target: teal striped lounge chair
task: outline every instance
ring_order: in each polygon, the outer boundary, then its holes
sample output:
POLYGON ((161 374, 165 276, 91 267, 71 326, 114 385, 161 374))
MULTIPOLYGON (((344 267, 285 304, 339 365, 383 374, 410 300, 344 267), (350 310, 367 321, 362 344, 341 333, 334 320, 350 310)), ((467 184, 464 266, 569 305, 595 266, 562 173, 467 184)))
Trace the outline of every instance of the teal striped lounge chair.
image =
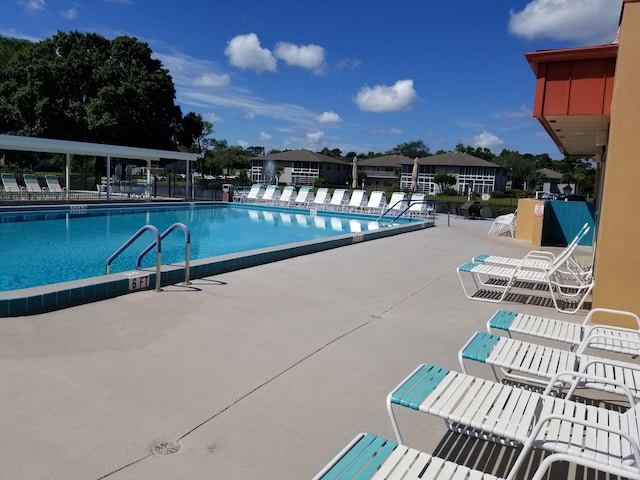
MULTIPOLYGON (((360 433, 312 480, 411 480, 415 479, 430 480, 502 480, 491 474, 472 469, 454 462, 443 459, 370 433, 360 433)), ((566 454, 555 454, 547 457, 539 464, 532 478, 536 480, 544 478, 553 463, 561 461, 580 463, 587 467, 593 467, 593 463, 587 463, 566 454)), ((505 480, 512 480, 516 478, 523 461, 531 449, 523 449, 505 480)), ((605 466, 604 471, 611 474, 615 473, 605 466)), ((617 469, 616 472, 628 474, 617 469)), ((601 471, 603 466, 597 466, 601 471)))
POLYGON ((579 346, 587 337, 594 335, 602 335, 591 342, 589 347, 634 356, 638 354, 638 342, 640 342, 640 317, 632 312, 602 308, 591 309, 583 322, 576 322, 526 314, 505 310, 499 310, 487 321, 487 332, 492 333, 501 333, 513 338, 514 334, 537 338, 542 338, 569 345, 572 350, 579 346), (635 321, 636 328, 627 328, 593 323, 593 319, 600 313, 605 313, 622 317, 629 317, 635 321))
POLYGON ((279 196, 277 201, 273 203, 277 203, 283 206, 288 206, 295 200, 297 193, 295 187, 291 186, 285 186, 282 192, 279 196))
POLYGON ((463 264, 456 269, 464 294, 468 299, 497 303, 504 301, 509 293, 516 289, 536 287, 544 287, 549 294, 555 308, 559 311, 567 313, 576 313, 582 306, 593 287, 593 278, 591 274, 585 275, 574 270, 570 258, 573 253, 573 249, 567 249, 550 264, 542 265, 525 264, 517 266, 512 266, 471 263, 463 264), (471 277, 475 290, 468 290, 465 279, 471 277))
MULTIPOLYGON (((433 365, 424 364, 419 366, 387 396, 387 409, 398 443, 403 441, 393 408, 404 407, 441 418, 452 430, 509 445, 524 445, 523 451, 532 448, 547 450, 553 454, 566 455, 566 460, 595 468, 611 468, 623 477, 640 478, 640 406, 636 405, 623 413, 553 395, 553 385, 562 379, 571 378, 575 381, 586 374, 564 372, 553 378, 543 393, 480 378, 433 365)), ((514 467, 518 466, 521 456, 514 467)))
MULTIPOLYGON (((608 337, 598 334, 586 338, 575 352, 550 346, 526 342, 485 332, 477 332, 465 344, 458 354, 461 369, 466 373, 466 360, 483 363, 490 367, 496 381, 506 378, 517 381, 529 383, 545 384, 559 372, 583 372, 594 378, 579 382, 574 386, 624 395, 630 390, 635 398, 640 398, 640 364, 586 354, 591 342, 607 342, 608 337), (608 381, 625 383, 626 388, 614 387, 608 381)), ((640 342, 636 342, 636 352, 640 352, 640 342)), ((559 383, 558 388, 565 387, 559 383)))
POLYGON ((532 250, 526 256, 521 258, 509 257, 485 254, 478 254, 472 258, 472 262, 476 263, 492 265, 499 265, 511 267, 530 266, 539 268, 550 267, 554 262, 558 256, 561 256, 568 251, 572 252, 567 257, 568 266, 572 271, 584 275, 590 274, 591 268, 583 266, 573 255, 578 245, 590 230, 589 224, 585 223, 571 242, 557 255, 550 251, 538 250, 532 250))

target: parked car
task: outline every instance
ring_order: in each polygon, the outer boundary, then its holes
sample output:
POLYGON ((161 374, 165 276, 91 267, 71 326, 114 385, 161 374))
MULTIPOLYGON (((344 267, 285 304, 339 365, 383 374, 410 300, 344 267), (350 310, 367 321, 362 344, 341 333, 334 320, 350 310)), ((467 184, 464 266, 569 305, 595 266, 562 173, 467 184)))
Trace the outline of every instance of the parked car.
POLYGON ((562 194, 557 196, 557 200, 569 201, 586 202, 586 198, 584 195, 570 194, 562 194))

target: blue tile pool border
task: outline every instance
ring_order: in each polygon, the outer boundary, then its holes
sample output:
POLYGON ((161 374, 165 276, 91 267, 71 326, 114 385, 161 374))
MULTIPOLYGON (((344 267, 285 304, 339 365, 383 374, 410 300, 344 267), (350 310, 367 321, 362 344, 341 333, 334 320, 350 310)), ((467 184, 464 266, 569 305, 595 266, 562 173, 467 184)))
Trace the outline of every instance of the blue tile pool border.
MULTIPOLYGON (((145 290, 154 289, 156 284, 155 268, 96 277, 46 286, 4 292, 0 292, 0 317, 13 317, 39 314, 112 298, 140 290, 130 290, 130 282, 131 278, 148 277, 148 286, 145 290)), ((434 220, 414 220, 395 225, 383 226, 376 230, 352 233, 316 240, 301 242, 190 261, 190 280, 198 279, 300 256, 376 239, 419 230, 435 226, 434 220)), ((84 205, 79 209, 72 205, 55 205, 49 209, 28 207, 12 208, 16 215, 38 215, 42 209, 50 214, 57 212, 77 214, 86 214, 93 210, 104 210, 110 208, 123 209, 123 204, 115 205, 84 205)), ((185 281, 185 264, 175 264, 161 266, 161 287, 178 284, 185 281)), ((232 204, 236 207, 275 209, 273 207, 250 204, 232 204)), ((348 216, 354 215, 330 211, 318 211, 317 215, 348 216)), ((309 213, 309 210, 282 207, 275 210, 309 213)), ((185 207, 185 203, 166 203, 167 208, 185 207)), ((198 205, 211 205, 211 202, 190 202, 194 207, 198 205)), ((132 204, 131 208, 143 208, 141 204, 132 204)), ((0 216, 9 214, 0 208, 0 216)), ((163 206, 153 202, 154 207, 163 206)))

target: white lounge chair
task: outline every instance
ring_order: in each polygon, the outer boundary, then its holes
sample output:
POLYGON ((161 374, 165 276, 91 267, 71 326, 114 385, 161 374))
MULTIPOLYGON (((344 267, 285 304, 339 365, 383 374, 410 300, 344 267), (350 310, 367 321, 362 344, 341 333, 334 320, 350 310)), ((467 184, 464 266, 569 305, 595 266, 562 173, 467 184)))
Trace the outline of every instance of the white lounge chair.
POLYGON ((66 191, 61 187, 57 176, 53 175, 45 175, 45 181, 47 185, 48 191, 54 193, 58 194, 62 194, 66 191))
POLYGON ((532 315, 503 310, 499 310, 487 321, 487 329, 488 333, 503 332, 513 339, 513 334, 545 339, 568 345, 572 350, 580 345, 586 338, 594 335, 599 336, 591 341, 589 347, 622 354, 637 355, 640 338, 640 317, 631 312, 602 308, 591 309, 583 322, 575 322, 532 315), (602 313, 623 317, 627 317, 635 321, 636 328, 627 328, 593 323, 593 319, 602 313))
MULTIPOLYGON (((315 480, 411 480, 415 479, 428 480, 502 480, 494 475, 470 468, 452 461, 441 458, 369 433, 360 433, 312 479, 315 480)), ((565 454, 552 454, 540 462, 532 478, 538 480, 545 478, 550 467, 556 462, 565 461, 577 463, 589 468, 598 468, 605 473, 614 474, 628 473, 619 469, 609 471, 607 467, 595 466, 595 462, 586 462, 565 454)), ((519 470, 524 464, 524 457, 530 453, 530 448, 525 448, 519 455, 505 480, 512 480, 519 477, 519 470)))
POLYGON ((412 193, 409 204, 410 206, 406 213, 411 217, 416 217, 423 218, 427 216, 427 210, 426 195, 419 193, 412 193))
MULTIPOLYGON (((484 332, 477 332, 465 344, 458 355, 461 368, 466 373, 465 360, 483 363, 489 366, 496 380, 507 378, 530 383, 545 384, 559 372, 580 372, 596 377, 625 382, 626 389, 612 387, 602 380, 586 380, 577 386, 624 395, 630 391, 634 397, 640 398, 640 364, 585 354, 591 344, 610 340, 605 335, 595 334, 586 338, 575 352, 568 350, 526 342, 484 332), (496 372, 500 369, 501 375, 496 372)), ((640 341, 635 342, 636 354, 640 352, 640 341)))
POLYGON ((395 217, 404 211, 408 206, 407 197, 406 193, 402 192, 394 192, 388 202, 387 208, 383 215, 387 216, 391 216, 391 218, 395 217))
POLYGON ((259 201, 260 203, 273 204, 277 203, 281 196, 281 192, 278 186, 274 185, 268 185, 259 201))
POLYGON ((555 259, 552 264, 526 264, 514 267, 472 263, 463 264, 457 268, 457 273, 465 295, 470 299, 496 303, 505 300, 506 296, 515 289, 523 287, 527 290, 531 285, 546 286, 555 307, 559 312, 574 313, 580 309, 593 287, 593 275, 577 272, 572 266, 572 259, 573 249, 567 249, 555 259), (470 294, 467 289, 463 277, 471 277, 477 291, 470 294))
POLYGON ((558 256, 560 256, 569 251, 571 253, 567 256, 568 268, 574 272, 585 275, 590 274, 591 268, 584 267, 573 255, 577 247, 589 231, 590 227, 588 223, 585 223, 565 249, 564 249, 557 255, 550 251, 534 250, 530 251, 527 255, 521 258, 508 257, 484 254, 475 255, 472 259, 473 262, 478 263, 516 267, 521 266, 529 266, 540 267, 551 266, 558 256))
POLYGON ((366 205, 363 209, 364 212, 370 214, 382 214, 386 208, 387 204, 386 199, 386 193, 382 191, 375 191, 371 193, 371 194, 366 205))
POLYGON ((345 189, 336 189, 334 191, 329 204, 330 209, 338 211, 345 209, 349 203, 349 192, 345 189))
POLYGON ((8 193, 8 199, 17 198, 23 198, 24 191, 18 184, 15 175, 12 173, 3 173, 0 175, 4 188, 4 192, 8 193))
POLYGON ((487 235, 502 235, 506 233, 510 234, 511 237, 515 237, 516 218, 517 218, 515 213, 510 213, 496 217, 489 230, 487 235))
POLYGON ((351 195, 349 202, 346 209, 351 212, 360 212, 367 206, 368 199, 366 191, 362 190, 354 190, 351 195))
POLYGON ((241 199, 242 202, 247 203, 254 203, 259 202, 261 198, 265 191, 265 186, 260 184, 253 184, 246 196, 241 199))
POLYGON ((314 200, 314 195, 312 187, 301 187, 293 202, 297 206, 306 207, 312 204, 314 200))
POLYGON ((285 186, 277 201, 278 204, 284 206, 289 206, 294 200, 296 196, 296 191, 295 187, 291 186, 285 186))
MULTIPOLYGON (((398 443, 402 443, 401 433, 392 406, 401 406, 436 416, 444 420, 452 430, 488 439, 509 445, 523 445, 525 450, 540 448, 556 454, 567 455, 566 459, 593 468, 612 468, 624 477, 640 478, 640 463, 639 432, 640 406, 636 405, 623 413, 553 395, 553 385, 559 381, 584 381, 589 375, 574 373, 560 373, 552 379, 543 393, 488 380, 423 363, 387 395, 387 409, 398 443)), ((513 468, 517 468, 523 459, 519 456, 513 468)), ((617 386, 625 387, 617 382, 611 382, 617 386)), ((634 397, 628 396, 632 406, 634 397)))
POLYGON ((312 203, 313 207, 322 209, 327 208, 331 201, 331 196, 328 189, 323 187, 318 189, 315 195, 312 203))

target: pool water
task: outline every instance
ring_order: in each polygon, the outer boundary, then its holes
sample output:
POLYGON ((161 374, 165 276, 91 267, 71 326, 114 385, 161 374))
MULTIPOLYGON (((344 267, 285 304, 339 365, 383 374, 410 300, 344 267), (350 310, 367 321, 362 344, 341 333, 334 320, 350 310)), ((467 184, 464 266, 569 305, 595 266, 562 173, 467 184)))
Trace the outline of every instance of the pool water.
MULTIPOLYGON (((0 236, 3 251, 0 257, 0 291, 14 290, 104 275, 108 258, 136 232, 144 225, 154 225, 161 233, 174 223, 184 223, 191 233, 191 260, 199 259, 380 228, 371 216, 309 215, 308 211, 287 211, 217 205, 202 206, 192 204, 184 207, 110 210, 52 215, 39 215, 37 220, 25 221, 1 221, 0 236)), ((134 270, 137 257, 155 238, 151 232, 146 232, 111 264, 111 273, 134 270)), ((185 262, 185 234, 179 229, 174 231, 162 241, 162 265, 185 262)), ((143 258, 142 267, 153 267, 155 263, 155 248, 143 258)))

